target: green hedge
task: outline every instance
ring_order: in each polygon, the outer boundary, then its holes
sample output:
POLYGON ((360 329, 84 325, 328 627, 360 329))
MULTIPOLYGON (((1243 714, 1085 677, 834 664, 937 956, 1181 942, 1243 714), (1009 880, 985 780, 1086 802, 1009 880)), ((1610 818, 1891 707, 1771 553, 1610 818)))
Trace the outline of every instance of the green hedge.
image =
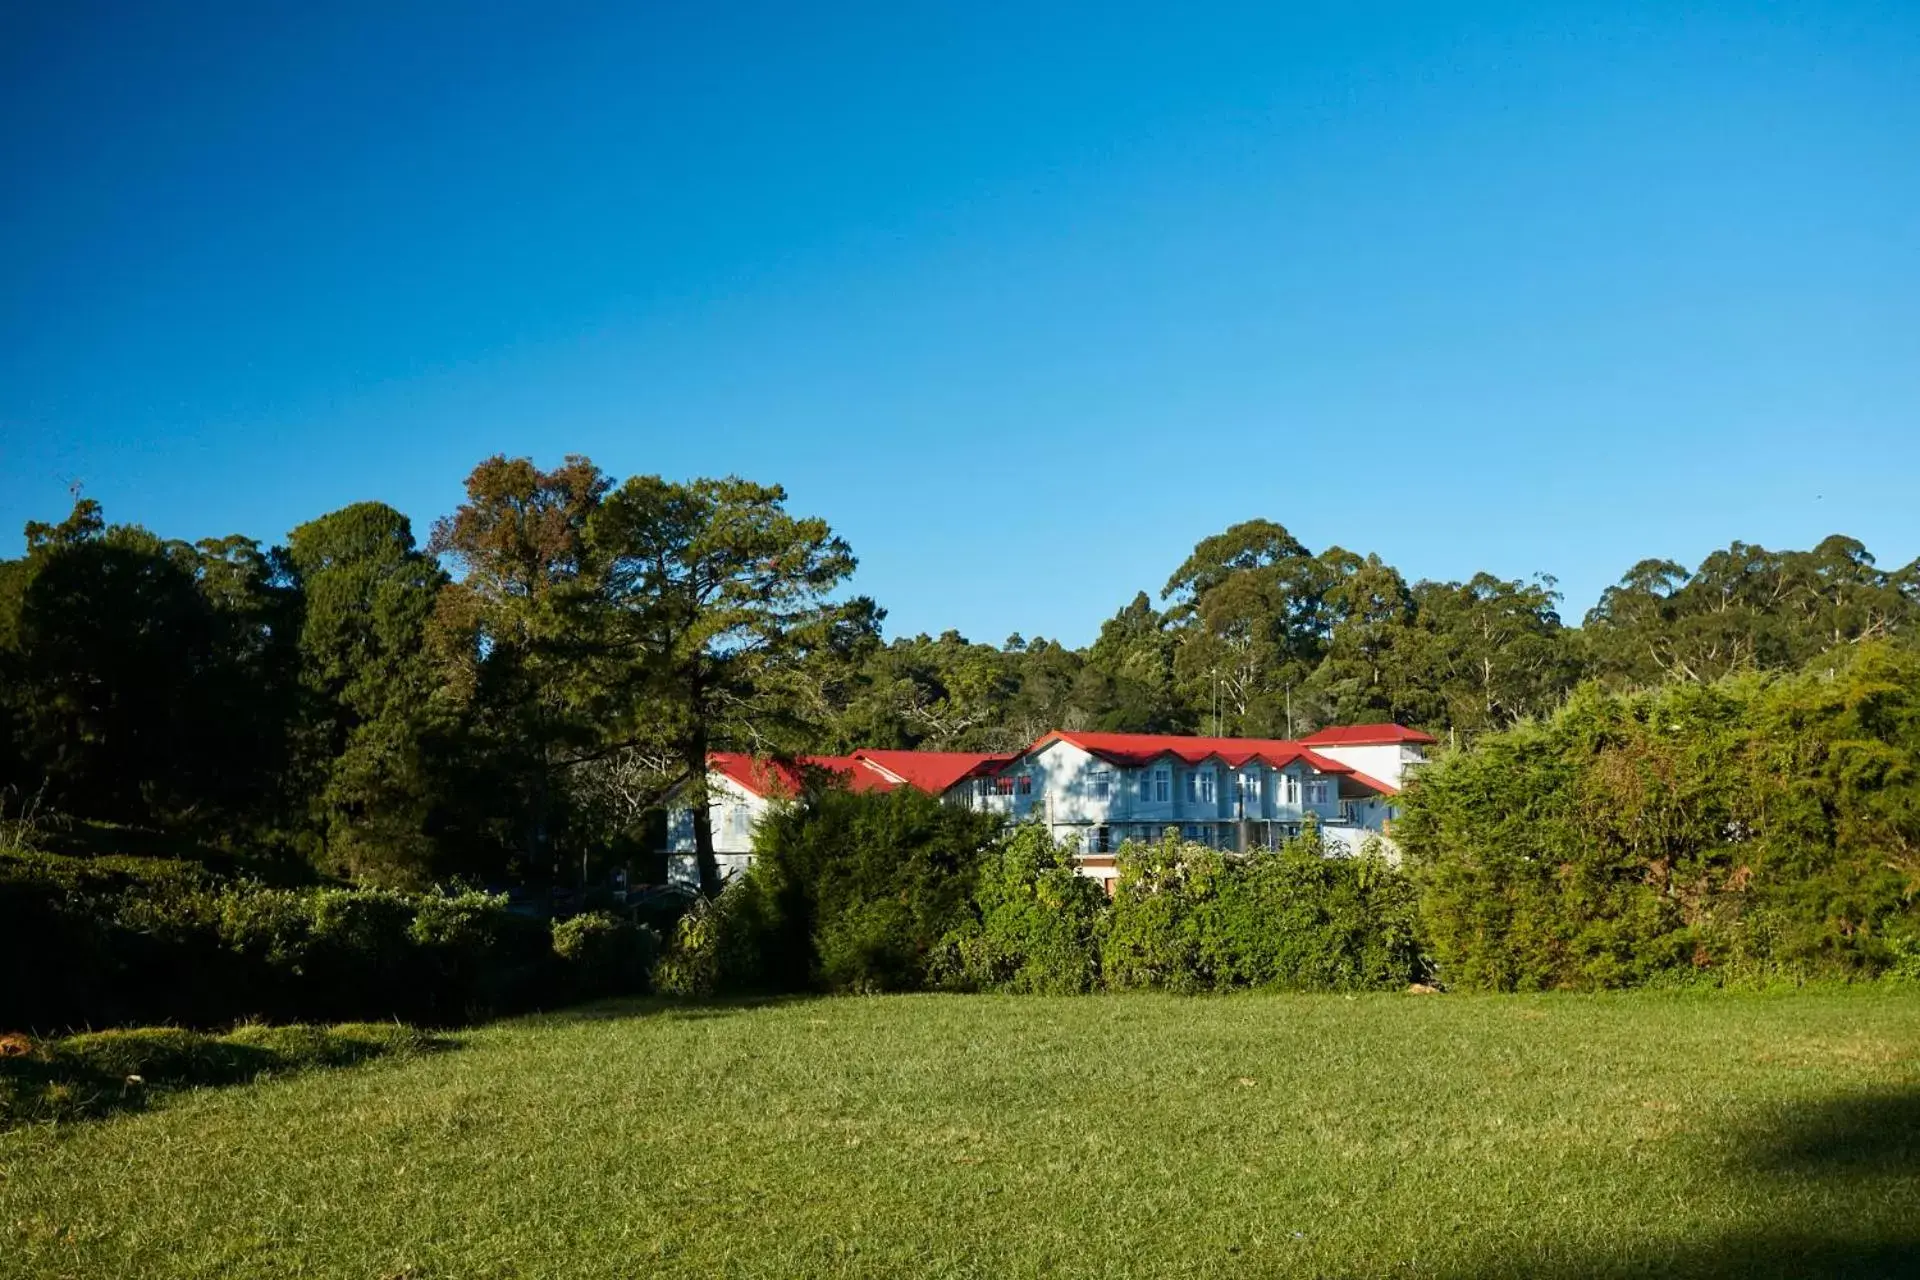
POLYGON ((1752 676, 1622 695, 1586 687, 1552 718, 1490 737, 1425 769, 1409 784, 1396 834, 1421 882, 1424 928, 1450 986, 1489 990, 1588 989, 1641 985, 1854 979, 1912 973, 1920 956, 1920 653, 1865 644, 1792 676, 1752 676))
POLYGON ((1100 937, 1110 908, 1101 885, 1075 871, 1070 848, 1055 843, 1041 826, 1032 823, 1015 829, 981 861, 973 896, 975 913, 945 937, 937 970, 938 985, 949 989, 1046 994, 1082 994, 1101 986, 1100 937))
POLYGON ((693 996, 789 990, 852 991, 937 989, 1071 994, 1128 987, 1200 992, 1249 987, 1302 990, 1398 989, 1425 976, 1413 884, 1379 857, 1328 858, 1311 837, 1282 851, 1233 856, 1174 838, 1120 849, 1114 898, 1074 869, 1072 848, 1055 844, 1041 826, 981 826, 978 815, 893 793, 887 797, 831 793, 823 807, 786 809, 761 827, 756 864, 713 903, 689 913, 658 973, 661 990, 693 996))
POLYGON ((1251 988, 1314 991, 1401 989, 1428 976, 1417 934, 1417 903, 1411 882, 1379 856, 1327 857, 1312 833, 1278 850, 1235 856, 1175 839, 1171 834, 1158 844, 1123 846, 1117 859, 1118 881, 1101 936, 1103 974, 1109 988, 1196 992, 1251 988))
POLYGON ((643 991, 655 944, 651 932, 609 917, 558 925, 507 910, 505 898, 476 893, 411 895, 367 888, 277 889, 244 882, 222 883, 188 865, 31 856, 0 858, 0 1028, 58 1029, 165 1022, 207 1028, 246 1019, 331 1022, 390 1018, 442 1026, 591 996, 643 991))

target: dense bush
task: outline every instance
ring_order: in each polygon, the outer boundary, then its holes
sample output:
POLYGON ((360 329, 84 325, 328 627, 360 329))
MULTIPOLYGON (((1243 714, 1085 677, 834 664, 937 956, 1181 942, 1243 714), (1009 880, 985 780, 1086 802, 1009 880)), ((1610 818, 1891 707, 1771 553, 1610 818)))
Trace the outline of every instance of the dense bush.
POLYGON ((251 1017, 275 1021, 343 1021, 384 1018, 448 1025, 579 997, 644 990, 654 945, 652 932, 592 917, 558 925, 508 910, 504 898, 478 893, 410 895, 376 889, 281 889, 215 879, 188 866, 132 859, 101 861, 35 855, 0 858, 0 1028, 56 1029, 161 1022, 214 1027, 251 1017))
POLYGON ((689 912, 657 974, 661 991, 690 995, 791 990, 858 991, 942 989, 1071 994, 1113 987, 1194 991, 1249 987, 1318 990, 1401 987, 1424 974, 1411 883, 1379 857, 1326 858, 1312 839, 1283 851, 1234 856, 1176 839, 1121 849, 1115 898, 1074 870, 1072 847, 1057 845, 1040 825, 1005 829, 912 792, 881 796, 829 793, 818 806, 789 808, 761 826, 756 864, 714 902, 689 912))
POLYGON ((1375 853, 1349 858, 1326 857, 1312 833, 1280 850, 1236 856, 1169 837, 1159 843, 1122 847, 1111 913, 1103 928, 1102 966, 1108 986, 1194 992, 1250 987, 1296 990, 1399 989, 1425 975, 1416 933, 1417 907, 1410 881, 1375 853))
POLYGON ((1912 968, 1920 921, 1920 653, 1868 644, 1794 676, 1751 676, 1630 694, 1584 689, 1552 718, 1493 736, 1424 770, 1409 788, 1395 833, 1423 885, 1423 922, 1447 982, 1484 989, 1600 988, 1652 983, 1873 976, 1912 968))
POLYGON ((856 794, 828 787, 803 805, 782 806, 769 813, 755 829, 756 863, 712 904, 683 918, 673 953, 661 970, 662 989, 681 993, 830 991, 865 992, 918 990, 928 986, 945 936, 971 918, 975 867, 1003 833, 1000 818, 948 805, 918 790, 903 787, 884 794, 856 794))
POLYGON ((1100 985, 1099 930, 1108 905, 1101 886, 1074 870, 1071 847, 1055 843, 1038 824, 1021 826, 1001 841, 980 861, 974 895, 977 916, 948 934, 937 973, 942 986, 961 989, 1053 994, 1080 994, 1100 985))
POLYGON ((567 990, 578 999, 636 993, 646 990, 661 947, 657 933, 607 912, 588 912, 557 923, 553 929, 553 948, 565 975, 567 990))

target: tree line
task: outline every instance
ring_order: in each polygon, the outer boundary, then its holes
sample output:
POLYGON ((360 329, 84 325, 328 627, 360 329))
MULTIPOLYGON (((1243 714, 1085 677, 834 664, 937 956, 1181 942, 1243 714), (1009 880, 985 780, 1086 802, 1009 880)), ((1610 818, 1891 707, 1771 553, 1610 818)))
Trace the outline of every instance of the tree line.
MULTIPOLYGON (((489 458, 467 477, 465 500, 419 540, 407 516, 381 503, 356 503, 299 525, 274 547, 238 536, 189 543, 118 523, 83 496, 60 523, 28 523, 23 555, 0 563, 0 784, 14 813, 48 813, 91 830, 159 832, 293 868, 402 888, 460 879, 492 884, 565 882, 658 851, 660 802, 675 788, 698 797, 709 749, 778 753, 874 747, 1014 749, 1053 727, 1287 737, 1328 723, 1395 720, 1465 741, 1551 713, 1583 682, 1619 690, 1793 667, 1869 638, 1911 644, 1920 607, 1920 563, 1885 572, 1859 542, 1836 535, 1811 550, 1776 552, 1736 542, 1690 571, 1667 559, 1637 563, 1577 627, 1564 622, 1551 578, 1411 582, 1377 556, 1307 548, 1272 520, 1245 521, 1201 542, 1158 590, 1123 605, 1086 649, 1016 635, 995 646, 949 633, 881 639, 882 608, 847 589, 857 559, 824 519, 790 513, 783 490, 738 479, 615 478, 581 456, 544 470, 528 459, 489 458)), ((714 876, 704 805, 694 806, 703 875, 714 876)))

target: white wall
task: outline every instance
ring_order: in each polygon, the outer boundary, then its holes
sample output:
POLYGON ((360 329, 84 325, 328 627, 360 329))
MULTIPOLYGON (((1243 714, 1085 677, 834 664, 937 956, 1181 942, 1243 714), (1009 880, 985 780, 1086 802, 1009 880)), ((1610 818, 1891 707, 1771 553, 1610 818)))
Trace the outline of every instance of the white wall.
MULTIPOLYGON (((725 775, 715 771, 708 776, 709 801, 708 806, 715 853, 744 854, 752 853, 752 830, 769 806, 768 799, 744 788, 725 775)), ((692 807, 678 806, 670 809, 668 815, 668 851, 692 853, 695 849, 692 807)))
MULTIPOLYGON (((773 802, 745 788, 723 774, 714 771, 708 778, 710 819, 716 860, 723 880, 746 869, 752 862, 752 832, 773 802)), ((698 879, 692 806, 670 807, 667 817, 668 882, 697 887, 698 879)))
MULTIPOLYGON (((1018 820, 1042 820, 1056 840, 1077 839, 1084 853, 1099 853, 1098 828, 1107 827, 1107 851, 1127 840, 1157 839, 1169 825, 1220 847, 1235 847, 1240 817, 1256 824, 1254 839, 1265 840, 1268 823, 1301 823, 1311 813, 1325 829, 1338 824, 1341 814, 1338 779, 1297 760, 1279 772, 1256 760, 1235 768, 1217 760, 1191 765, 1169 756, 1140 768, 1122 768, 1066 741, 1055 741, 1017 763, 1006 775, 1014 779, 1012 794, 979 796, 976 788, 970 804, 1018 820), (1188 799, 1189 777, 1210 771, 1213 781, 1211 799, 1201 799, 1198 785, 1188 799), (1140 781, 1165 771, 1168 797, 1162 802, 1155 785, 1142 800, 1140 781), (1251 778, 1256 784, 1242 805, 1236 798, 1236 779, 1251 778), (1323 783, 1324 800, 1308 800, 1309 783, 1323 783), (1106 778, 1106 796, 1096 794, 1096 780, 1106 778), (1030 778, 1030 791, 1022 794, 1018 778, 1030 778)), ((1377 831, 1385 812, 1364 803, 1356 807, 1356 823, 1377 831)))
POLYGON ((1402 781, 1408 766, 1422 763, 1426 760, 1422 748, 1415 744, 1392 743, 1384 744, 1340 746, 1316 746, 1311 748, 1317 753, 1344 764, 1398 789, 1403 785, 1402 781))

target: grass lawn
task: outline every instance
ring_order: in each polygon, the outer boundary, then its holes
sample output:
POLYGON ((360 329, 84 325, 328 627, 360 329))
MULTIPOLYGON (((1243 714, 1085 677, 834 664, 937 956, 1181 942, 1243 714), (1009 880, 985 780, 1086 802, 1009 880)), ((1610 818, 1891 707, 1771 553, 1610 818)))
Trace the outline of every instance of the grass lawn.
POLYGON ((899 997, 698 1008, 632 1004, 516 1021, 457 1035, 445 1053, 179 1096, 141 1115, 0 1134, 0 1274, 89 1276, 991 1276, 1416 1275, 1421 1276, 1920 1275, 1920 995, 1868 992, 1792 996, 1041 998, 899 997))

